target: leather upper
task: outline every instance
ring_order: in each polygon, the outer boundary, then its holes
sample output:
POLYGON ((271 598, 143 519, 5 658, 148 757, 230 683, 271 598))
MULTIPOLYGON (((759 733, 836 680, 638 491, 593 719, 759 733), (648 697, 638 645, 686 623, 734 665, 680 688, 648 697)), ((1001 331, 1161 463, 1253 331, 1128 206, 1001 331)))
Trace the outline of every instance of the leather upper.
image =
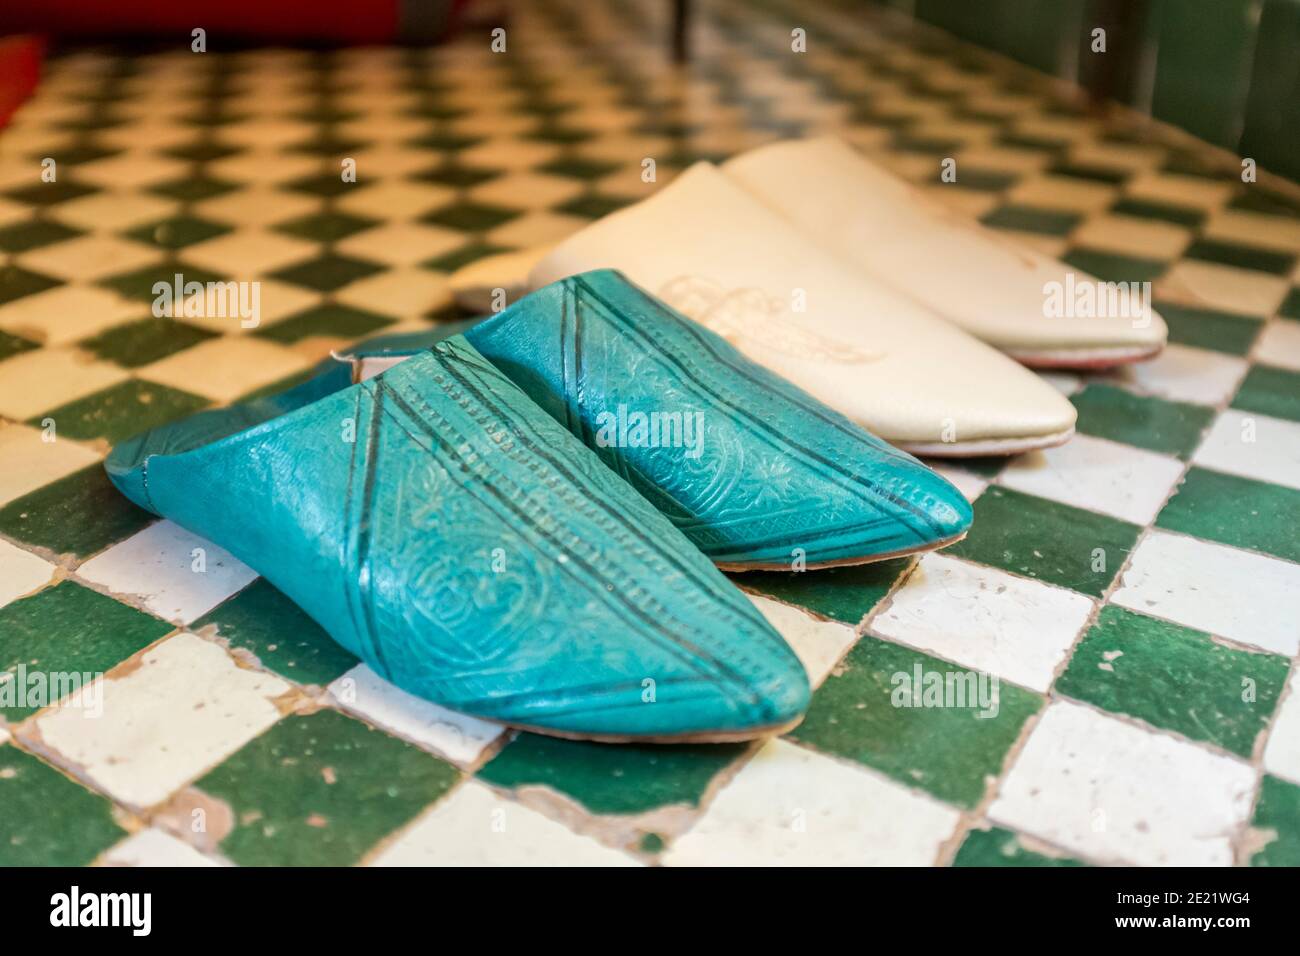
POLYGON ((729 341, 747 356, 889 442, 933 445, 1068 434, 1076 411, 1062 395, 1019 364, 953 326, 913 300, 864 275, 803 235, 708 163, 697 163, 646 200, 603 218, 560 243, 530 273, 533 288, 593 268, 616 268, 654 295, 729 341))
POLYGON ((321 624, 337 641, 399 687, 444 706, 493 720, 580 735, 655 736, 754 730, 793 721, 808 705, 808 680, 796 656, 745 597, 656 510, 457 335, 369 380, 351 385, 351 367, 342 363, 289 393, 238 408, 214 411, 144 434, 115 448, 105 465, 116 486, 139 504, 217 543, 260 572, 321 624))
POLYGON ((1074 309, 1045 315, 1046 288, 1059 287, 1063 298, 1084 284, 1098 285, 1094 277, 1018 243, 945 206, 865 158, 838 139, 829 137, 776 143, 741 154, 721 166, 722 173, 804 233, 876 279, 904 293, 984 341, 1004 351, 1037 354, 1131 348, 1153 350, 1163 345, 1167 332, 1164 320, 1153 310, 1144 316, 1083 314, 1074 309))
POLYGON ((971 508, 958 490, 911 456, 884 443, 801 390, 748 359, 719 335, 681 316, 614 271, 594 271, 555 282, 464 333, 474 347, 665 514, 701 550, 719 564, 790 566, 798 556, 808 564, 830 563, 917 549, 961 535, 970 526, 971 508))

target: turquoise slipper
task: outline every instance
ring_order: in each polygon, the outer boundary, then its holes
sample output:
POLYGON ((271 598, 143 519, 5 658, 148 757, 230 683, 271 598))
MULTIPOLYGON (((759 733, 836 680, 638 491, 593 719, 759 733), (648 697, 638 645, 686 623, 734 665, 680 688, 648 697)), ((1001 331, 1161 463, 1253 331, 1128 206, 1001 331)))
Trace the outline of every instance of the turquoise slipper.
MULTIPOLYGON (((470 343, 672 521, 697 548, 726 570, 803 569, 862 563, 942 547, 962 538, 971 524, 971 506, 955 487, 911 456, 877 438, 775 374, 745 358, 723 338, 680 315, 613 270, 599 270, 557 281, 463 332, 470 343)), ((353 361, 382 368, 429 345, 441 332, 374 339, 350 351, 353 361)))
POLYGON ((340 643, 400 688, 454 710, 545 733, 602 740, 724 741, 778 732, 798 721, 809 701, 809 683, 797 657, 744 596, 666 519, 458 335, 375 377, 353 385, 351 364, 343 363, 287 393, 199 415, 133 438, 114 449, 105 465, 115 485, 135 503, 227 548, 299 604, 340 643))

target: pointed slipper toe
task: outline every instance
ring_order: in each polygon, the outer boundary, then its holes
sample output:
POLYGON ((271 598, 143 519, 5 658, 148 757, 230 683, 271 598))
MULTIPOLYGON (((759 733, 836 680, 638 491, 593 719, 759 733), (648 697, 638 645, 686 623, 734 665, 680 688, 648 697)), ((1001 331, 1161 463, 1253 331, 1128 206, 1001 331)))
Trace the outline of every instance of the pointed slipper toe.
POLYGON ((451 709, 548 733, 601 740, 739 740, 782 729, 799 719, 809 700, 806 673, 791 650, 744 596, 664 518, 457 335, 355 385, 351 363, 342 363, 284 395, 211 412, 141 435, 115 448, 105 465, 115 485, 136 503, 216 542, 265 576, 323 626, 338 642, 400 688, 451 709))
POLYGON ((981 340, 1030 366, 1100 368, 1145 359, 1159 352, 1168 336, 1165 323, 1138 289, 1126 284, 1104 283, 945 206, 833 137, 772 143, 740 155, 721 166, 724 174, 791 224, 873 278, 890 285, 981 340))
MULTIPOLYGON (((907 454, 883 442, 801 390, 743 356, 725 340, 669 308, 618 273, 606 269, 557 281, 464 333, 474 347, 673 522, 697 548, 727 570, 811 568, 859 563, 941 547, 963 536, 972 518, 968 503, 952 485, 907 454)), ((358 350, 364 361, 382 360, 373 343, 358 350)))

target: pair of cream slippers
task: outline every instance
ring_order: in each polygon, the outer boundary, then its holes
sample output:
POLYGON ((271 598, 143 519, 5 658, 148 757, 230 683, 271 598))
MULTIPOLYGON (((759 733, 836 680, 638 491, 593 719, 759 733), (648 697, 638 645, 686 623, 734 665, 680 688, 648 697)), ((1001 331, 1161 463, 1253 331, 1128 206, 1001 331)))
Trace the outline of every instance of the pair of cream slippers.
POLYGON ((887 441, 916 454, 951 457, 1015 454, 1062 443, 1074 432, 1075 408, 1055 389, 1023 366, 1101 368, 1151 357, 1165 345, 1166 325, 1141 295, 1107 285, 955 214, 833 138, 778 143, 743 154, 720 166, 698 162, 653 196, 590 225, 554 247, 487 257, 457 272, 450 280, 456 301, 483 313, 553 281, 592 269, 615 268, 681 312, 723 336, 746 354, 887 441), (1075 292, 1092 284, 1092 308, 1076 309, 1075 292))

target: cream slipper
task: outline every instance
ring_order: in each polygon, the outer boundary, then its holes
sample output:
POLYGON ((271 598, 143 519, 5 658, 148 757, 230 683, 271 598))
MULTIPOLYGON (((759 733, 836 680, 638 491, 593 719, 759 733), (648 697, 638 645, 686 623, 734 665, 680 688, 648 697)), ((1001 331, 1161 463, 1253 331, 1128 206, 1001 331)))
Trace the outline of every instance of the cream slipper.
POLYGON ((870 161, 839 140, 830 137, 772 144, 740 155, 721 166, 727 177, 827 248, 875 278, 912 297, 976 337, 1029 365, 1044 367, 1103 367, 1151 357, 1164 346, 1168 332, 1144 288, 1104 282, 1022 245, 954 211, 870 161))
POLYGON ((697 163, 652 197, 598 221, 558 245, 533 268, 527 284, 533 289, 573 274, 599 268, 615 268, 681 312, 726 338, 746 354, 884 439, 915 453, 945 456, 1009 454, 1061 443, 1073 432, 1075 409, 1060 393, 1021 366, 934 315, 931 311, 832 256, 707 163, 697 163))

